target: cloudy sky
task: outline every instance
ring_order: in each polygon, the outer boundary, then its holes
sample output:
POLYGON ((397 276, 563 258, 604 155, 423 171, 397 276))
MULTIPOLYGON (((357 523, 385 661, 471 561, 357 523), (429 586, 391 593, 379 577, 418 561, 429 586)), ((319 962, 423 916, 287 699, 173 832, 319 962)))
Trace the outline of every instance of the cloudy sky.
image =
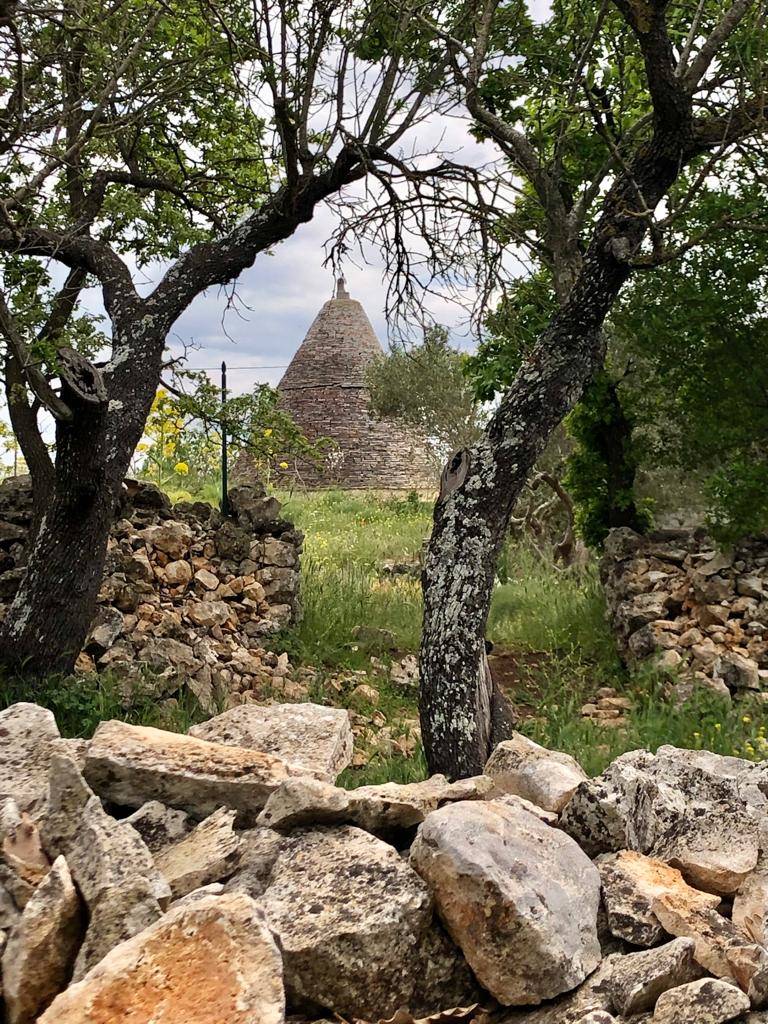
MULTIPOLYGON (((296 234, 269 253, 258 257, 253 267, 242 274, 237 284, 237 309, 228 308, 228 294, 212 290, 197 299, 178 321, 169 340, 171 350, 180 351, 182 344, 198 346, 188 359, 189 367, 218 367, 223 359, 227 361, 232 389, 239 392, 260 381, 276 385, 323 303, 333 295, 334 282, 331 270, 323 266, 324 244, 333 232, 334 218, 330 210, 321 206, 310 223, 300 227, 296 234)), ((418 128, 418 150, 423 153, 431 148, 451 153, 457 161, 479 165, 498 158, 498 152, 492 144, 480 145, 470 136, 464 118, 435 118, 418 128)), ((388 328, 384 315, 386 288, 380 255, 370 250, 367 265, 360 267, 349 264, 344 268, 350 295, 362 302, 383 345, 387 346, 388 328)), ((433 319, 451 328, 454 344, 463 347, 474 346, 466 327, 466 314, 452 305, 432 299, 427 306, 433 319)), ((529 7, 536 20, 543 20, 549 12, 549 0, 529 0, 529 7)), ((145 291, 161 272, 160 268, 146 280, 145 291)), ((95 293, 89 303, 94 310, 100 307, 95 293)))

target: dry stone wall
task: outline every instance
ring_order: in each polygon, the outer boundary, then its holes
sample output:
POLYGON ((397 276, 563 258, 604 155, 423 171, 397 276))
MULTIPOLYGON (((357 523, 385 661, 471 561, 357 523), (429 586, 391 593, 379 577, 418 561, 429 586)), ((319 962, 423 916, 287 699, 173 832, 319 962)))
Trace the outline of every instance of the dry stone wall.
POLYGON ((0 1017, 9 1024, 275 1024, 343 1021, 418 1024, 765 1024, 768 1001, 768 876, 765 869, 767 764, 672 747, 627 752, 593 780, 565 753, 547 750, 518 734, 498 746, 482 776, 451 783, 441 776, 403 786, 393 782, 348 791, 334 784, 353 752, 347 712, 311 705, 236 708, 207 722, 205 738, 114 722, 102 722, 89 742, 62 740, 49 710, 19 703, 0 712, 0 1017))
MULTIPOLYGON (((187 686, 205 707, 259 698, 261 688, 288 675, 288 658, 264 650, 264 638, 293 622, 298 613, 299 559, 304 536, 280 516, 281 504, 258 484, 234 488, 230 493, 233 515, 225 517, 209 504, 184 502, 172 505, 168 497, 151 484, 129 482, 109 542, 104 577, 98 598, 98 609, 77 666, 80 671, 108 670, 121 679, 127 699, 151 677, 155 695, 167 698, 187 686)), ((0 617, 4 615, 25 571, 27 538, 31 516, 31 496, 28 478, 16 478, 0 484, 0 617)))
POLYGON ((703 685, 725 696, 768 692, 768 537, 749 538, 730 551, 719 551, 703 531, 663 531, 644 538, 628 529, 617 529, 608 536, 601 568, 610 619, 623 657, 633 660, 653 659, 680 677, 676 689, 682 699, 691 693, 694 686, 703 685))

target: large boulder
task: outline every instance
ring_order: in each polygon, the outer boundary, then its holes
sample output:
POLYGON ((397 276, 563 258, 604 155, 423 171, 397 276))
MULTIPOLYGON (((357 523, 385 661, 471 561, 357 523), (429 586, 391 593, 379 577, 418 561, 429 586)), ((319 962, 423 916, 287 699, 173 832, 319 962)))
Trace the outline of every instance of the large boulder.
POLYGON ((59 856, 30 899, 9 937, 2 959, 2 986, 8 1024, 31 1024, 66 985, 77 954, 82 932, 82 924, 80 902, 64 858, 59 856))
POLYGON ((45 851, 52 857, 64 856, 87 909, 88 927, 75 965, 75 975, 79 977, 116 945, 145 928, 159 918, 170 897, 169 886, 156 869, 151 854, 131 825, 117 822, 105 812, 100 801, 87 786, 74 762, 62 755, 56 755, 52 760, 47 813, 40 823, 45 851))
POLYGON ((561 825, 590 856, 627 849, 654 856, 678 867, 693 886, 721 895, 733 895, 756 866, 760 847, 758 824, 759 803, 766 803, 756 786, 757 768, 752 763, 708 753, 661 747, 655 756, 645 751, 635 751, 617 758, 601 776, 580 785, 562 813, 561 825))
POLYGON ((0 712, 0 800, 11 796, 21 809, 34 813, 44 801, 47 787, 50 762, 60 735, 52 712, 35 704, 27 703, 17 703, 0 712))
POLYGON ((433 903, 426 885, 390 845, 356 828, 344 827, 297 833, 284 841, 260 903, 283 951, 286 990, 291 1004, 321 1007, 341 1015, 376 1020, 393 1013, 403 1005, 417 1014, 470 1002, 476 994, 472 978, 458 951, 433 922, 433 903))
POLYGON ((498 744, 494 750, 483 771, 494 780, 493 795, 512 794, 519 796, 548 811, 559 814, 580 783, 586 780, 587 776, 574 758, 562 752, 548 750, 519 733, 514 733, 511 738, 498 744))
POLYGON ((233 808, 245 819, 253 818, 264 805, 270 793, 283 781, 297 772, 272 755, 146 727, 134 726, 110 720, 98 726, 89 748, 85 765, 85 777, 99 795, 120 805, 136 807, 153 800, 184 810, 200 820, 222 806, 233 808))
POLYGON ((495 802, 461 802, 438 809, 426 818, 411 849, 411 864, 433 890, 441 918, 482 984, 504 1005, 534 1005, 575 988, 594 970, 602 958, 596 930, 601 882, 596 868, 570 838, 519 807, 495 802))
POLYGON ((217 743, 255 750, 270 754, 299 767, 308 775, 324 781, 334 782, 340 773, 351 761, 353 750, 353 735, 347 710, 309 703, 261 706, 254 704, 239 705, 189 730, 191 736, 217 743))
POLYGON ((38 1024, 115 1024, 119 1021, 140 1024, 284 1024, 284 999, 280 953, 257 905, 242 893, 199 899, 170 910, 160 921, 115 948, 79 982, 63 992, 43 1015, 38 1024))
POLYGON ((272 794, 259 818, 259 824, 281 830, 287 830, 312 824, 333 824, 350 823, 375 833, 416 827, 432 810, 451 802, 485 798, 491 787, 491 781, 483 775, 451 783, 441 774, 420 782, 407 784, 390 783, 361 787, 349 791, 311 779, 291 779, 284 783, 272 794))

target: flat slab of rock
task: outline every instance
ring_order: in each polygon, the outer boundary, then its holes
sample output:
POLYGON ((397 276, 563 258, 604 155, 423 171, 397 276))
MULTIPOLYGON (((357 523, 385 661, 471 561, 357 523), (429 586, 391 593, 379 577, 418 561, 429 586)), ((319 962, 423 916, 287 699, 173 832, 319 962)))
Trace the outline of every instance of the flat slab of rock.
POLYGON ((170 910, 159 922, 115 948, 79 982, 63 992, 43 1015, 38 1024, 115 1024, 119 1021, 146 1024, 283 1024, 285 1008, 280 954, 260 911, 252 900, 241 893, 203 898, 170 910))
POLYGON ((703 973, 694 959, 694 944, 692 940, 680 938, 656 948, 615 958, 615 963, 608 982, 614 1006, 625 1017, 652 1010, 661 994, 666 991, 699 979, 703 973))
POLYGON ((482 985, 504 1005, 535 1005, 577 987, 595 968, 602 958, 596 929, 601 883, 597 869, 569 837, 520 808, 491 801, 454 803, 430 814, 421 826, 411 850, 411 863, 434 893, 440 916, 482 985))
POLYGON ((74 762, 63 755, 54 755, 51 767, 47 813, 40 823, 44 847, 49 856, 64 856, 88 911, 88 927, 75 966, 75 976, 79 977, 116 945, 150 925, 159 918, 170 897, 169 886, 155 867, 151 854, 135 830, 124 822, 117 822, 105 812, 99 799, 88 787, 74 762))
POLYGON ((259 901, 283 951, 286 990, 292 1003, 310 1002, 342 1015, 378 1021, 405 1006, 419 1016, 447 1006, 465 1005, 476 1001, 476 986, 458 950, 433 922, 433 903, 426 885, 392 846, 357 828, 344 826, 297 833, 282 841, 280 853, 270 873, 268 886, 259 901))
POLYGON ((166 847, 178 842, 186 836, 194 826, 194 823, 184 811, 167 807, 158 801, 149 801, 123 820, 135 829, 153 854, 158 853, 166 847))
POLYGON ((336 824, 349 823, 374 833, 413 827, 421 823, 429 813, 448 803, 485 798, 493 785, 487 777, 480 776, 451 783, 442 775, 436 775, 422 782, 407 784, 388 783, 348 790, 310 779, 291 779, 281 785, 270 797, 258 820, 259 824, 284 831, 313 824, 336 824))
POLYGON ((172 899, 177 899, 212 882, 223 881, 229 878, 237 868, 242 841, 233 829, 236 812, 221 808, 196 827, 191 833, 177 843, 166 848, 155 856, 155 864, 170 886, 172 899))
POLYGON ((590 856, 627 849, 657 857, 679 868, 692 886, 721 895, 733 895, 757 864, 760 846, 757 802, 766 802, 754 784, 759 770, 755 764, 706 752, 683 750, 667 746, 652 755, 645 751, 635 751, 618 757, 600 777, 581 783, 564 809, 560 824, 590 856))
POLYGON ((80 901, 64 858, 59 856, 30 899, 17 923, 11 932, 2 959, 2 987, 8 1024, 31 1024, 66 985, 77 954, 82 932, 80 901))
POLYGON ((562 752, 548 750, 519 733, 513 733, 512 738, 498 743, 484 769, 484 774, 491 777, 494 782, 493 796, 512 794, 523 798, 547 811, 559 814, 580 783, 587 780, 587 776, 574 758, 562 752))
POLYGON ((302 769, 303 773, 323 781, 335 782, 338 775, 351 763, 354 739, 347 710, 308 703, 261 706, 254 704, 239 705, 189 730, 188 735, 213 742, 261 751, 275 756, 302 769))
POLYGON ((594 860, 601 877, 604 905, 610 930, 613 935, 634 945, 648 948, 657 944, 666 933, 652 909, 653 901, 663 895, 672 894, 692 910, 700 908, 716 908, 721 900, 716 895, 702 892, 689 886, 678 869, 673 868, 661 861, 632 851, 622 851, 617 854, 602 855, 594 860))
POLYGON ((36 812, 45 800, 51 758, 60 735, 52 712, 33 703, 17 703, 0 712, 0 801, 11 796, 22 811, 36 812))
POLYGON ((655 899, 652 909, 669 935, 691 938, 694 942, 694 957, 699 964, 716 977, 733 981, 749 996, 753 1007, 762 1007, 768 1003, 768 952, 763 947, 749 941, 731 921, 713 909, 700 908, 693 910, 676 896, 668 894, 655 899))
POLYGON ((127 807, 139 807, 146 802, 154 800, 186 811, 198 820, 206 817, 222 806, 233 808, 246 820, 254 818, 274 789, 293 773, 282 760, 271 755, 151 728, 110 721, 99 725, 90 744, 86 760, 85 775, 89 783, 100 796, 127 807))
POLYGON ((692 982, 666 992, 659 997, 652 1019, 654 1024, 680 1024, 684 1021, 699 1024, 726 1024, 750 1010, 750 1001, 738 988, 719 980, 708 978, 692 982))

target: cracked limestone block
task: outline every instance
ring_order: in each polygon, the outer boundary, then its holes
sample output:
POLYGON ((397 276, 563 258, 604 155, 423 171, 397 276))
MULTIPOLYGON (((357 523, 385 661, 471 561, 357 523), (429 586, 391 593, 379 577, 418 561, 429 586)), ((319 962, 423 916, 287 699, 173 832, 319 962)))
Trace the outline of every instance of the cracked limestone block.
POLYGON ((154 800, 185 811, 198 820, 206 817, 222 806, 234 809, 245 820, 255 818, 273 789, 297 772, 273 755, 155 729, 111 721, 99 725, 91 742, 86 761, 85 774, 90 784, 99 795, 118 804, 138 808, 145 802, 154 800))
POLYGON ((519 807, 491 801, 454 803, 431 813, 420 827, 410 855, 412 865, 433 891, 440 916, 482 985, 503 1005, 535 1005, 579 986, 602 959, 597 933, 597 918, 600 896, 600 877, 594 865, 570 838, 519 807))
POLYGON ((338 776, 351 762, 354 740, 348 712, 344 710, 308 703, 267 705, 246 704, 235 707, 189 730, 189 735, 209 741, 263 752, 277 757, 303 770, 306 774, 323 781, 334 782, 338 776))

